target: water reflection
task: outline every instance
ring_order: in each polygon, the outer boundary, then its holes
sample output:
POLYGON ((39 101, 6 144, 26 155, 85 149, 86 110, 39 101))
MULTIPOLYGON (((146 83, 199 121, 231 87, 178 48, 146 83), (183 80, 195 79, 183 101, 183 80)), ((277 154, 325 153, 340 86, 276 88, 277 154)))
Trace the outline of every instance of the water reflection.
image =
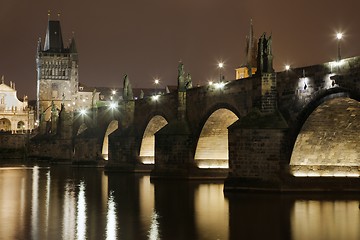
POLYGON ((87 209, 86 209, 85 190, 85 185, 83 181, 80 182, 79 191, 77 205, 77 222, 76 227, 77 225, 77 232, 76 230, 77 235, 77 239, 85 239, 86 229, 86 221, 87 217, 86 213, 87 209))
POLYGON ((203 184, 195 188, 194 200, 195 208, 197 212, 195 221, 198 229, 198 232, 202 233, 203 237, 207 239, 228 239, 229 221, 228 222, 229 217, 228 212, 229 208, 227 199, 224 199, 223 192, 223 188, 222 184, 203 184))
POLYGON ((36 165, 33 170, 32 177, 32 203, 31 210, 32 208, 31 217, 31 226, 32 232, 31 230, 32 235, 32 239, 38 239, 38 211, 39 211, 38 207, 39 205, 38 200, 39 189, 38 191, 39 181, 39 169, 36 165))
POLYGON ((291 214, 291 224, 293 231, 293 239, 319 239, 330 240, 332 239, 337 240, 344 239, 360 239, 360 220, 359 201, 324 201, 304 200, 302 201, 296 201, 291 214))
POLYGON ((160 239, 159 229, 158 214, 154 211, 151 217, 151 224, 148 236, 149 238, 149 240, 156 240, 160 239))
POLYGON ((102 169, 84 169, 68 167, 53 167, 49 168, 35 167, 30 169, 26 168, 0 169, 0 239, 148 239, 152 240, 183 239, 291 239, 295 240, 310 239, 360 239, 360 225, 359 196, 324 195, 320 196, 309 195, 301 196, 274 194, 222 194, 223 183, 204 183, 188 181, 167 181, 159 180, 151 182, 149 176, 117 173, 105 175, 102 169))
POLYGON ((68 182, 65 185, 64 191, 63 212, 62 235, 62 239, 75 239, 75 229, 73 229, 76 224, 76 213, 75 208, 76 204, 75 197, 75 190, 73 184, 72 184, 68 182))
POLYGON ((117 226, 116 209, 116 205, 114 201, 113 192, 110 192, 108 202, 107 220, 106 233, 106 239, 108 240, 117 239, 117 226))

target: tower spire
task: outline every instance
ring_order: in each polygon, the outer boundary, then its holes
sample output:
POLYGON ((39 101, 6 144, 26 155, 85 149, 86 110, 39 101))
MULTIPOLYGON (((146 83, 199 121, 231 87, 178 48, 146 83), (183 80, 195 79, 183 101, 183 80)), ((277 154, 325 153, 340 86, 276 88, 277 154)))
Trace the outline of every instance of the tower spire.
POLYGON ((63 52, 64 49, 62 36, 60 22, 59 20, 50 20, 50 9, 48 12, 48 24, 47 31, 45 39, 44 47, 44 51, 63 52))
POLYGON ((249 31, 248 42, 246 60, 246 65, 251 68, 256 66, 256 45, 254 36, 253 25, 253 21, 254 20, 250 19, 250 27, 249 31))

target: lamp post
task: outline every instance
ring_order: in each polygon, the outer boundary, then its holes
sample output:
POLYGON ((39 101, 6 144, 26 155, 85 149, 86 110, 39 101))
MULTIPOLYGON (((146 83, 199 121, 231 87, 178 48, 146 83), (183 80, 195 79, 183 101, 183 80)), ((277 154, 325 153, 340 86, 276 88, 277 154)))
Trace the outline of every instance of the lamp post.
POLYGON ((219 62, 218 64, 219 72, 219 82, 221 82, 222 78, 222 71, 221 73, 223 66, 224 68, 224 63, 223 62, 219 62))
POLYGON ((337 61, 340 61, 341 59, 341 42, 343 35, 344 34, 340 32, 336 34, 337 42, 337 61))
POLYGON ((157 91, 157 87, 159 83, 159 79, 155 78, 157 79, 154 79, 155 89, 155 95, 158 95, 157 91))

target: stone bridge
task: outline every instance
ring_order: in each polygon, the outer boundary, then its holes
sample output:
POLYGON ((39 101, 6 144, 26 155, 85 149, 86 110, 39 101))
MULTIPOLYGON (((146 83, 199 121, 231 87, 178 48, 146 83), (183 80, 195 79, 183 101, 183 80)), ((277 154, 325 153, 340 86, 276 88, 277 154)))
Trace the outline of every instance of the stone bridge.
POLYGON ((345 189, 351 189, 353 185, 348 182, 359 176, 360 156, 360 140, 357 133, 360 127, 360 97, 360 57, 354 57, 336 62, 332 62, 275 73, 262 73, 249 78, 193 88, 153 98, 145 98, 134 102, 133 121, 110 135, 109 156, 108 169, 141 171, 144 165, 154 163, 152 178, 210 178, 227 176, 225 188, 229 190, 252 186, 286 190, 298 186, 306 188, 309 179, 318 188, 334 175, 345 189))
POLYGON ((179 84, 178 90, 172 93, 119 102, 118 109, 100 109, 85 118, 79 117, 73 121, 72 148, 68 154, 74 162, 96 161, 105 158, 107 171, 151 171, 152 178, 226 178, 225 190, 251 189, 280 190, 307 188, 310 184, 314 189, 325 188, 330 185, 340 190, 353 190, 358 183, 360 160, 360 138, 358 133, 360 129, 360 56, 281 72, 259 71, 253 77, 186 89, 179 84))

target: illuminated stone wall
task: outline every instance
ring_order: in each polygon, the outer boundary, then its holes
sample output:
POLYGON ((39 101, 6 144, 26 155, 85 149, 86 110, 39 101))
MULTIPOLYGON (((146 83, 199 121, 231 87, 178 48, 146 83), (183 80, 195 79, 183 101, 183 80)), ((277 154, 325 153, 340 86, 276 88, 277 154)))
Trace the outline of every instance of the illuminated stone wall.
POLYGON ((140 149, 140 154, 141 162, 145 164, 153 164, 154 162, 155 150, 155 135, 153 135, 168 123, 164 117, 160 116, 154 116, 156 117, 152 118, 145 130, 142 140, 141 148, 140 149))
POLYGON ((360 103, 349 98, 335 98, 325 102, 315 109, 306 121, 301 130, 297 138, 292 155, 290 164, 295 175, 308 174, 306 175, 330 176, 342 173, 343 175, 354 174, 358 174, 360 163, 360 103))
POLYGON ((202 130, 198 141, 195 156, 195 161, 200 168, 228 168, 228 132, 227 127, 236 121, 238 118, 235 114, 230 111, 226 109, 220 109, 216 111, 209 117, 202 130))

